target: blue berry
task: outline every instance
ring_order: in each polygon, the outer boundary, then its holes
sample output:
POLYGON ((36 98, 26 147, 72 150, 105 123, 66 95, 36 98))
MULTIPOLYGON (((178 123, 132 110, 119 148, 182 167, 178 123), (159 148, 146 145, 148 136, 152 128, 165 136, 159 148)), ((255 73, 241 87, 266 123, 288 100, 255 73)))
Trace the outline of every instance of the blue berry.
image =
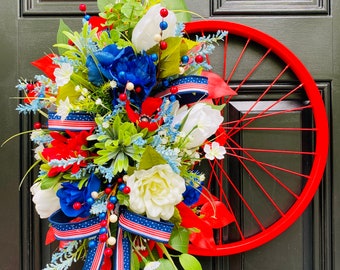
POLYGON ((89 21, 89 20, 91 16, 87 14, 84 16, 84 19, 87 21, 89 21))
POLYGON ((90 240, 88 244, 88 247, 91 249, 96 247, 97 246, 96 241, 92 240, 90 240))
POLYGON ((153 62, 156 62, 158 59, 158 55, 154 53, 152 55, 151 53, 151 58, 153 62))
POLYGON ((168 27, 168 23, 165 21, 161 21, 159 27, 160 25, 161 30, 166 30, 168 27))
POLYGON ((123 71, 121 71, 118 73, 118 77, 121 79, 125 79, 125 72, 123 71))
POLYGON ((176 96, 174 95, 170 95, 169 100, 172 102, 176 101, 176 96))
POLYGON ((91 197, 87 199, 87 204, 91 205, 94 204, 95 200, 91 197))
POLYGON ((123 191, 126 185, 126 184, 123 183, 118 186, 120 187, 118 187, 120 191, 123 191))
POLYGON ((182 56, 181 60, 183 64, 187 64, 189 61, 189 57, 187 55, 183 55, 185 56, 182 56))
POLYGON ((109 200, 110 200, 111 203, 116 204, 118 200, 116 196, 111 196, 109 200))
POLYGON ((101 220, 106 218, 106 212, 103 212, 99 214, 99 217, 101 220))
POLYGON ((101 229, 100 227, 99 234, 106 234, 107 233, 107 229, 105 227, 102 227, 101 229))

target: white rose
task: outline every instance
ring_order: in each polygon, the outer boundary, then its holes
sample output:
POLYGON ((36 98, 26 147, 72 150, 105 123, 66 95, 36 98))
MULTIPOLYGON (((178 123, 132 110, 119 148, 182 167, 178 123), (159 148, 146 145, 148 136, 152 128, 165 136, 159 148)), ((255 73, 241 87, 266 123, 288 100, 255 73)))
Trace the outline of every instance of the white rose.
POLYGON ((138 214, 146 214, 148 218, 156 220, 168 220, 174 215, 174 207, 183 200, 182 194, 185 190, 185 180, 179 175, 174 172, 168 164, 157 165, 148 170, 143 170, 135 171, 132 175, 127 178, 126 184, 130 187, 131 191, 129 194, 130 209, 138 214))
MULTIPOLYGON (((160 15, 160 11, 163 7, 159 4, 152 6, 137 24, 134 29, 132 35, 132 42, 135 46, 138 51, 147 50, 157 44, 157 41, 154 40, 155 35, 160 34, 161 30, 159 25, 163 18, 160 15)), ((169 37, 175 36, 176 23, 177 21, 176 16, 173 12, 169 11, 168 16, 164 19, 168 24, 168 28, 162 32, 162 39, 165 39, 169 37)))
POLYGON ((194 148, 199 146, 203 144, 205 140, 214 134, 224 119, 221 115, 220 111, 214 109, 209 105, 205 103, 197 103, 188 109, 179 111, 177 115, 176 114, 173 121, 173 125, 181 124, 180 131, 186 136, 188 141, 185 146, 188 148, 194 148))
POLYGON ((60 209, 60 206, 59 199, 56 195, 56 190, 52 188, 48 189, 41 189, 41 184, 42 183, 38 182, 32 186, 30 190, 33 196, 32 200, 35 204, 35 207, 37 212, 42 219, 47 218, 53 213, 59 209, 60 209))

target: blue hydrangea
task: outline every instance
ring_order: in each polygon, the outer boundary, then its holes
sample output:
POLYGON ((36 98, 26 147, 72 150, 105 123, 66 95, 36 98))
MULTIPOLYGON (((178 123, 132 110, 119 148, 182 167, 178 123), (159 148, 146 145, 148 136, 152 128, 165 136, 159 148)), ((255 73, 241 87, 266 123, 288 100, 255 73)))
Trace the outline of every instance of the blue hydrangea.
POLYGON ((99 191, 101 183, 100 179, 93 174, 89 177, 87 185, 84 185, 80 190, 78 186, 78 182, 66 182, 62 183, 62 187, 57 192, 58 198, 59 196, 61 209, 66 216, 71 217, 88 217, 90 214, 90 210, 91 206, 86 203, 88 198, 90 198, 93 191, 99 191), (78 202, 82 204, 81 209, 77 210, 73 208, 74 203, 78 202))
POLYGON ((102 50, 93 53, 93 56, 89 56, 87 59, 86 65, 88 69, 88 75, 89 81, 96 85, 102 85, 104 82, 113 80, 117 82, 118 91, 113 91, 115 101, 121 92, 125 89, 127 82, 133 83, 135 87, 139 87, 141 91, 134 91, 130 97, 131 102, 135 104, 140 104, 149 95, 151 90, 156 83, 156 67, 151 57, 144 53, 136 55, 132 47, 118 48, 116 44, 110 44, 102 50))

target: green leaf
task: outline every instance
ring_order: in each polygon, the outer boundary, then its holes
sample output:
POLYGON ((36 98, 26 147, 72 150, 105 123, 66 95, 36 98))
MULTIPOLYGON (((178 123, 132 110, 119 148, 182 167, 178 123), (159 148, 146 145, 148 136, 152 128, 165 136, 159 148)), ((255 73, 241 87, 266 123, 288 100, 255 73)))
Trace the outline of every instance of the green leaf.
MULTIPOLYGON (((59 28, 57 34, 57 44, 68 44, 68 37, 63 33, 64 31, 71 32, 73 31, 66 25, 62 19, 61 19, 59 24, 59 28)), ((59 54, 62 55, 66 50, 66 49, 59 47, 58 50, 59 54)))
POLYGON ((120 205, 130 206, 129 205, 129 195, 126 194, 120 191, 118 191, 117 194, 118 195, 116 195, 120 205))
MULTIPOLYGON (((158 78, 164 78, 179 74, 178 73, 178 70, 180 63, 181 56, 185 55, 190 49, 197 45, 197 43, 188 39, 180 37, 170 37, 164 40, 168 43, 167 49, 163 50, 160 56, 158 65, 159 73, 158 78)), ((159 50, 159 45, 156 45, 149 50, 148 49, 148 54, 154 53, 158 54, 159 50)))
POLYGON ((168 260, 163 258, 158 260, 160 262, 160 266, 156 269, 159 270, 176 270, 178 269, 174 267, 174 265, 168 260))
POLYGON ((113 0, 97 0, 97 5, 100 12, 104 12, 105 10, 105 6, 108 5, 112 4, 112 5, 117 1, 113 0))
POLYGON ((130 19, 135 18, 133 17, 138 17, 144 14, 144 8, 140 2, 129 2, 125 4, 124 4, 121 9, 121 13, 125 15, 124 16, 130 19))
POLYGON ((184 269, 185 270, 202 270, 202 267, 199 261, 193 256, 189 254, 181 254, 179 257, 179 259, 180 263, 184 269))
POLYGON ((172 248, 182 253, 187 253, 188 251, 189 238, 190 232, 188 229, 181 227, 179 227, 175 226, 172 232, 169 243, 172 248))
POLYGON ((167 163, 161 155, 154 149, 150 146, 147 146, 142 156, 139 167, 139 170, 147 170, 157 165, 166 164, 168 164, 167 163))
POLYGON ((44 189, 48 189, 54 187, 60 180, 62 176, 62 173, 59 174, 55 177, 51 178, 46 176, 47 177, 44 177, 41 181, 41 187, 42 191, 44 189))
POLYGON ((140 269, 140 265, 138 257, 136 253, 134 252, 133 251, 131 258, 131 268, 129 269, 134 270, 138 270, 140 269))
POLYGON ((71 104, 75 104, 79 97, 80 93, 75 91, 75 85, 70 80, 70 82, 63 86, 59 87, 59 90, 56 102, 57 102, 58 105, 60 101, 65 101, 68 97, 71 104))
POLYGON ((163 6, 165 6, 167 9, 175 11, 176 16, 178 21, 181 22, 187 22, 191 21, 191 14, 188 10, 185 0, 162 0, 161 2, 163 6))

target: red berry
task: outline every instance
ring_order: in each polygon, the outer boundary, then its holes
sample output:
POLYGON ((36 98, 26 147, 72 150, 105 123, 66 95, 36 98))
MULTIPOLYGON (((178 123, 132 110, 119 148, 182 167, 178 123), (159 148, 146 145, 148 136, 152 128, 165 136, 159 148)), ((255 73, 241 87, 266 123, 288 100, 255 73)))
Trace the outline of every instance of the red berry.
POLYGON ((168 10, 166 8, 162 8, 160 11, 161 18, 162 17, 164 18, 168 16, 168 10))
POLYGON ((105 219, 103 220, 101 220, 100 225, 102 227, 106 227, 107 225, 107 220, 105 219))
POLYGON ((136 94, 137 93, 140 93, 142 90, 143 89, 139 86, 138 85, 135 89, 136 94))
POLYGON ((131 189, 129 188, 131 187, 125 186, 122 191, 123 191, 124 194, 126 194, 130 193, 131 189))
POLYGON ((34 84, 30 84, 30 83, 26 85, 27 90, 30 91, 34 90, 35 88, 34 84))
POLYGON ((73 41, 69 39, 68 41, 68 45, 73 46, 74 45, 73 41))
POLYGON ((119 96, 119 99, 122 101, 126 101, 127 99, 127 95, 125 93, 121 93, 119 96))
POLYGON ((107 205, 107 209, 111 211, 112 210, 116 207, 115 206, 113 203, 109 202, 107 205))
POLYGON ((160 44, 160 49, 163 50, 167 49, 168 44, 164 41, 161 41, 160 44))
POLYGON ((204 57, 201 55, 197 55, 195 58, 195 62, 198 63, 202 63, 204 61, 204 57))
POLYGON ((124 182, 122 177, 121 177, 117 179, 118 184, 119 183, 123 183, 124 182))
POLYGON ((35 122, 34 125, 34 129, 40 129, 42 126, 40 122, 35 122))
POLYGON ((86 4, 80 4, 79 6, 79 10, 83 12, 86 12, 87 8, 86 4))
POLYGON ((73 205, 73 209, 76 210, 80 210, 82 206, 83 205, 79 202, 75 202, 73 205))
POLYGON ((102 242, 106 242, 108 238, 108 236, 105 232, 105 234, 100 234, 99 237, 99 241, 102 242))
POLYGON ((176 86, 171 86, 170 90, 171 94, 176 94, 178 91, 178 87, 176 86))
POLYGON ((104 194, 108 194, 107 195, 111 193, 112 189, 110 187, 106 187, 108 188, 105 188, 104 192, 106 193, 104 194))
POLYGON ((113 252, 111 248, 106 248, 105 247, 104 254, 106 257, 111 257, 113 254, 113 252))

